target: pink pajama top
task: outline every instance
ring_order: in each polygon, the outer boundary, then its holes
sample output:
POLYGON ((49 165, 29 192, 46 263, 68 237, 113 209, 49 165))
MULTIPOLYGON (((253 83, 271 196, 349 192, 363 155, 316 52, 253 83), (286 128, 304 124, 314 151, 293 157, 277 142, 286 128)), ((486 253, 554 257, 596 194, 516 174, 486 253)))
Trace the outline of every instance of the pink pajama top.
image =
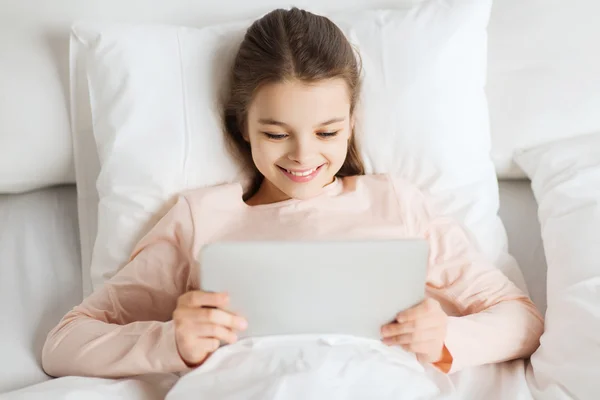
POLYGON ((55 376, 75 375, 105 377, 121 377, 149 373, 189 371, 177 351, 172 316, 178 297, 185 292, 199 288, 197 255, 205 244, 218 241, 308 239, 312 240, 426 238, 431 244, 426 293, 440 302, 449 317, 445 342, 446 356, 436 366, 448 373, 467 367, 530 356, 538 346, 543 327, 543 319, 532 302, 501 272, 479 254, 459 224, 448 218, 434 215, 421 192, 413 184, 385 175, 336 178, 318 197, 307 200, 292 199, 272 204, 249 206, 242 199, 242 185, 235 184, 192 190, 181 195, 174 206, 136 246, 127 265, 79 305, 73 308, 48 335, 43 350, 43 367, 48 374, 55 376))

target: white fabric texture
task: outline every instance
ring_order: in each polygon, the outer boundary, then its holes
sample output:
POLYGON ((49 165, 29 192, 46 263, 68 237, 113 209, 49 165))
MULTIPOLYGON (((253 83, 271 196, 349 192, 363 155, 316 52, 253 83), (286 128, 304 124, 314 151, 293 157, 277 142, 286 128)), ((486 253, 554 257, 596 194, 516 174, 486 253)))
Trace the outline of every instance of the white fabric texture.
POLYGON ((0 193, 18 193, 46 186, 74 181, 74 173, 68 113, 68 93, 65 89, 68 79, 68 70, 62 60, 66 60, 68 53, 65 39, 57 40, 56 33, 52 34, 44 30, 44 24, 37 24, 39 16, 31 11, 31 5, 23 2, 0 1, 0 193))
MULTIPOLYGON (((62 316, 65 312, 81 300, 81 283, 79 279, 79 250, 77 246, 77 229, 75 207, 75 188, 71 186, 20 195, 0 195, 0 263, 3 279, 0 283, 3 309, 0 315, 10 317, 10 330, 0 330, 0 352, 17 361, 0 368, 0 391, 2 400, 42 400, 90 398, 146 400, 163 399, 178 377, 171 374, 148 375, 120 380, 74 377, 61 378, 37 384, 48 379, 39 366, 39 356, 46 333, 62 316), (48 304, 48 310, 40 312, 40 304, 48 304), (3 391, 23 388, 7 394, 3 391), (32 221, 36 222, 36 230, 32 229, 32 221), (35 293, 35 300, 30 300, 35 293)), ((523 361, 515 361, 510 363, 484 366, 453 374, 451 379, 459 398, 476 400, 527 399, 529 391, 526 384, 523 361)), ((519 248, 511 250, 524 269, 524 274, 528 279, 529 255, 525 249, 535 246, 540 239, 533 230, 530 235, 520 235, 520 230, 527 230, 530 218, 537 220, 537 215, 530 215, 531 204, 535 204, 527 182, 500 182, 501 204, 500 213, 507 227, 510 243, 522 242, 519 248)))
MULTIPOLYGON (((225 152, 218 105, 232 57, 249 22, 195 29, 170 26, 77 24, 72 31, 72 104, 84 104, 88 94, 100 168, 86 162, 94 158, 88 110, 79 106, 74 110, 77 177, 80 194, 80 214, 84 268, 84 288, 90 291, 86 269, 91 259, 91 281, 96 287, 125 263, 134 244, 160 215, 159 211, 174 193, 190 187, 204 186, 238 179, 238 168, 225 152), (100 201, 97 210, 93 200, 97 195, 100 201), (92 188, 97 176, 98 194, 92 188), (92 229, 98 220, 97 233, 92 229)), ((506 240, 504 229, 498 217, 498 189, 493 164, 489 156, 490 145, 487 106, 484 90, 486 70, 486 30, 491 2, 478 0, 444 2, 431 1, 403 10, 365 12, 332 16, 359 50, 364 64, 364 83, 358 119, 360 140, 368 171, 400 173, 432 194, 440 212, 453 215, 470 229, 487 255, 504 266, 508 276, 522 286, 522 278, 513 260, 505 254, 506 240)))
MULTIPOLYGON (((107 379, 76 377, 68 377, 56 379, 19 390, 1 395, 2 400, 62 400, 99 399, 108 400, 112 399, 143 400, 158 400, 170 395, 172 400, 180 397, 187 387, 194 387, 196 374, 201 374, 201 370, 192 373, 188 378, 184 377, 178 383, 177 376, 169 374, 147 375, 124 379, 107 379), (181 383, 178 387, 173 385, 181 383), (172 387, 173 391, 169 392, 172 387)), ((525 377, 525 370, 522 360, 507 363, 487 365, 459 372, 450 376, 453 387, 454 398, 462 400, 511 400, 515 399, 524 400, 532 399, 525 377)), ((196 393, 192 393, 188 398, 197 399, 202 398, 196 393)), ((324 397, 303 397, 308 400, 320 400, 324 397)), ((443 385, 440 390, 447 390, 446 382, 442 381, 443 385)), ((428 369, 427 371, 436 375, 435 371, 428 369)), ((248 400, 247 396, 239 399, 248 400)))
POLYGON ((0 195, 0 354, 3 361, 0 365, 0 393, 28 386, 48 379, 41 367, 41 350, 48 332, 70 308, 81 301, 81 273, 76 208, 76 195, 74 187, 59 187, 24 194, 0 195))
POLYGON ((500 206, 499 214, 507 231, 509 253, 516 259, 522 272, 531 298, 543 315, 545 313, 547 301, 546 280, 547 265, 541 235, 539 221, 537 215, 538 206, 533 194, 530 180, 507 180, 499 182, 500 206))
POLYGON ((387 346, 376 340, 367 340, 335 335, 327 336, 308 336, 246 339, 232 346, 225 347, 216 352, 205 364, 184 376, 170 391, 165 400, 183 400, 193 397, 229 400, 241 399, 280 400, 322 399, 341 400, 371 399, 375 400, 402 399, 410 400, 423 399, 455 399, 452 383, 448 376, 432 367, 423 367, 414 356, 401 349, 387 346))
POLYGON ((499 178, 522 178, 526 175, 512 159, 516 151, 560 139, 600 131, 600 58, 598 50, 600 2, 593 0, 499 0, 494 2, 489 29, 489 68, 487 92, 490 106, 490 115, 492 130, 492 155, 499 178))
MULTIPOLYGON (((75 170, 73 160, 73 147, 69 122, 69 78, 68 45, 69 29, 74 21, 84 19, 116 21, 156 22, 200 26, 234 18, 246 18, 276 7, 287 7, 290 2, 283 0, 222 0, 215 2, 180 0, 108 0, 83 2, 78 0, 59 0, 35 2, 0 0, 0 193, 17 193, 57 184, 75 182, 75 170)), ((325 3, 317 0, 299 0, 294 3, 300 7, 312 8, 317 7, 325 11, 342 10, 371 7, 394 7, 412 0, 329 0, 325 3)))
POLYGON ((541 346, 531 358, 532 369, 528 377, 534 394, 541 399, 595 399, 600 390, 600 267, 600 133, 597 133, 551 143, 519 153, 515 159, 531 178, 533 190, 539 205, 539 217, 548 266, 547 282, 548 304, 546 314, 546 328, 541 340, 541 346))
MULTIPOLYGON (((0 86, 3 94, 0 98, 0 192, 19 192, 59 183, 74 183, 75 177, 67 100, 69 95, 68 30, 73 21, 84 19, 146 23, 155 22, 196 26, 252 16, 276 7, 288 7, 290 2, 282 0, 223 0, 216 2, 194 2, 187 0, 128 0, 106 0, 89 3, 76 0, 56 0, 36 3, 34 9, 29 2, 0 0, 0 86)), ((511 161, 515 148, 533 145, 549 139, 588 132, 599 127, 598 102, 600 60, 594 47, 600 34, 600 26, 595 21, 600 12, 600 3, 594 0, 574 0, 567 2, 560 0, 502 0, 494 2, 490 27, 490 45, 488 93, 491 106, 492 152, 499 177, 523 176, 523 172, 511 161)), ((293 3, 299 7, 330 12, 345 9, 396 7, 419 0, 298 0, 293 3)))
POLYGON ((137 376, 132 378, 116 379, 108 379, 70 376, 55 379, 6 393, 0 395, 0 400, 120 400, 163 400, 171 388, 177 381, 179 377, 173 374, 151 374, 137 376))

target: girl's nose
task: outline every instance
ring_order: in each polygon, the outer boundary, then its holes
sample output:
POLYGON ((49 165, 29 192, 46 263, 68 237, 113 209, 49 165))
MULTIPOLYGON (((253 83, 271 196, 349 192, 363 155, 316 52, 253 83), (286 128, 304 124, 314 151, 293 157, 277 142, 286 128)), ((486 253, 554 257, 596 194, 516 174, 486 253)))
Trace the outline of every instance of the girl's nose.
POLYGON ((292 142, 290 150, 288 154, 288 158, 293 161, 301 165, 309 166, 310 162, 315 158, 316 154, 316 147, 312 140, 308 139, 297 139, 292 142))

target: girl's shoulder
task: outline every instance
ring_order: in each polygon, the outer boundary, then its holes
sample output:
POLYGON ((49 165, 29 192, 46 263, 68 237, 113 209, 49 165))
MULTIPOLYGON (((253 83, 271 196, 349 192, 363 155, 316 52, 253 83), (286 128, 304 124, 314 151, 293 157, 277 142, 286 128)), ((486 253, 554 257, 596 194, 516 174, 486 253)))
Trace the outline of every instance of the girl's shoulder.
POLYGON ((400 198, 415 197, 420 199, 424 199, 425 195, 423 191, 412 181, 402 176, 388 173, 379 174, 357 175, 343 178, 344 182, 346 186, 354 186, 363 189, 373 191, 390 191, 400 198))
POLYGON ((208 210, 213 209, 224 210, 237 208, 244 205, 243 200, 243 188, 242 183, 225 183, 212 186, 192 188, 185 191, 180 194, 187 202, 192 211, 201 209, 208 210))
POLYGON ((414 182, 400 175, 386 173, 384 174, 376 174, 348 177, 345 182, 346 187, 352 186, 357 191, 367 195, 374 199, 379 203, 386 198, 396 204, 399 211, 407 220, 412 219, 421 223, 429 221, 433 216, 430 197, 414 182))

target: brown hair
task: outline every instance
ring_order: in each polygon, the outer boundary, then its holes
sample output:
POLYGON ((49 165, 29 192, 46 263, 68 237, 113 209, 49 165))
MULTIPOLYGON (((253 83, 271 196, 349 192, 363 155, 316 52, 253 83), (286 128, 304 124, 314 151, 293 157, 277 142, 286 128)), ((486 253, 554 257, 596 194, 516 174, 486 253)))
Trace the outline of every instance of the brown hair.
MULTIPOLYGON (((290 10, 278 9, 267 14, 253 23, 247 31, 234 61, 228 96, 224 108, 224 118, 225 132, 232 150, 240 157, 245 167, 253 170, 253 183, 246 197, 253 195, 258 190, 263 178, 253 163, 250 145, 244 138, 247 121, 247 110, 257 90, 264 84, 296 79, 310 84, 324 79, 341 78, 346 81, 350 93, 351 115, 354 110, 358 99, 360 80, 360 69, 353 49, 341 30, 330 19, 296 8, 290 10)), ((337 175, 341 177, 364 174, 364 167, 356 144, 354 132, 352 132, 345 161, 337 175)))

